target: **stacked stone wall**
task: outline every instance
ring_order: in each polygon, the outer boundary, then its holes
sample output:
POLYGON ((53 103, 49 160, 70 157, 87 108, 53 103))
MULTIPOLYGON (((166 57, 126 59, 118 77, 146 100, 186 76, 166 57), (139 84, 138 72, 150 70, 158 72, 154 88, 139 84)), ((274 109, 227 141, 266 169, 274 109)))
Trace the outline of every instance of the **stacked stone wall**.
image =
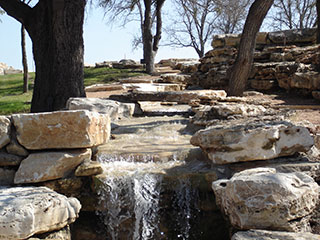
MULTIPOLYGON (((248 88, 262 91, 266 91, 275 88, 282 88, 288 90, 298 90, 304 94, 313 94, 313 96, 319 95, 320 85, 320 75, 316 68, 319 63, 319 51, 320 45, 315 45, 316 35, 316 29, 304 29, 302 30, 293 30, 265 33, 259 33, 257 36, 255 53, 254 54, 254 62, 248 82, 248 88)), ((201 59, 198 67, 198 71, 193 74, 189 83, 190 85, 199 86, 203 88, 226 89, 228 84, 228 72, 234 62, 237 55, 237 48, 240 42, 241 34, 227 34, 225 35, 217 35, 213 37, 212 45, 213 49, 206 53, 205 57, 201 59)))

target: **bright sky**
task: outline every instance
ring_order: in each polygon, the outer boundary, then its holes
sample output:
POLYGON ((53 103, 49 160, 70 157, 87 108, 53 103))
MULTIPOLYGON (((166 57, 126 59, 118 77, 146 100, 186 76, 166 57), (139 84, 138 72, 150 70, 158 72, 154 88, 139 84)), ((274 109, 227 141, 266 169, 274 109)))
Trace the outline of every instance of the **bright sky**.
MULTIPOLYGON (((85 63, 92 64, 97 62, 114 60, 118 61, 125 58, 139 61, 142 57, 142 48, 132 51, 132 46, 131 42, 135 33, 139 31, 139 23, 131 23, 125 28, 121 28, 114 24, 111 26, 107 24, 102 11, 98 9, 92 9, 86 17, 84 28, 85 54, 85 63)), ((3 62, 15 68, 22 69, 21 58, 20 30, 21 26, 16 20, 6 15, 0 15, 2 22, 0 25, 0 62, 3 62)), ((173 49, 169 47, 160 47, 155 61, 168 58, 197 58, 197 55, 192 48, 183 48, 173 49)), ((34 70, 34 66, 32 54, 32 45, 30 40, 28 40, 27 45, 29 70, 34 70)))

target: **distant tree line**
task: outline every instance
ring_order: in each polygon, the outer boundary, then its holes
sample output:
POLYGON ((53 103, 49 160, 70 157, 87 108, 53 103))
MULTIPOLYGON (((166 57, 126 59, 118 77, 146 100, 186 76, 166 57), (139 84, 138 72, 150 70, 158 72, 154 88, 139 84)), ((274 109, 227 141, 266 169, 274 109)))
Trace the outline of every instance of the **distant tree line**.
MULTIPOLYGON (((231 72, 230 78, 229 95, 242 95, 252 62, 256 35, 268 13, 269 25, 275 29, 312 27, 319 26, 317 17, 320 10, 319 0, 231 0, 227 1, 217 0, 128 0, 123 1, 117 0, 91 0, 90 3, 96 3, 105 10, 109 21, 122 20, 123 25, 131 21, 138 21, 140 32, 133 42, 135 46, 142 44, 143 50, 143 58, 146 64, 146 72, 152 74, 155 70, 154 65, 155 57, 159 48, 162 37, 164 17, 163 11, 165 2, 169 2, 174 6, 170 8, 171 16, 168 21, 169 27, 164 28, 170 37, 166 44, 184 47, 193 47, 200 58, 204 55, 206 46, 214 33, 242 33, 241 39, 236 60, 231 72)), ((59 110, 64 108, 67 100, 71 97, 85 97, 83 78, 83 28, 86 0, 37 0, 32 6, 25 0, 0 0, 0 7, 9 15, 21 23, 28 33, 32 41, 36 73, 31 111, 38 112, 59 110)))

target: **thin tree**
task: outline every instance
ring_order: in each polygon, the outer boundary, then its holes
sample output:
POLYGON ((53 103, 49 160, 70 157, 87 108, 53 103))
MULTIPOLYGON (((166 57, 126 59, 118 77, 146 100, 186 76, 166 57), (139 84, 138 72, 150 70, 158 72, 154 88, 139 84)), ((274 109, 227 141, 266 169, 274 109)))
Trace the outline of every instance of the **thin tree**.
POLYGON ((317 25, 317 42, 319 45, 320 41, 320 0, 316 0, 316 4, 317 18, 317 23, 316 21, 317 25))
POLYGON ((197 53, 200 59, 204 56, 206 43, 211 39, 215 29, 214 24, 218 16, 215 3, 211 0, 202 0, 198 1, 194 0, 174 0, 175 9, 173 17, 169 25, 166 29, 167 34, 169 37, 169 41, 168 45, 176 47, 192 47, 197 53))
POLYGON ((39 112, 59 110, 65 108, 66 102, 70 97, 84 97, 85 95, 83 80, 83 54, 84 50, 83 41, 83 23, 86 0, 39 0, 33 8, 20 0, 0 0, 0 7, 4 9, 9 15, 24 25, 32 41, 33 47, 33 54, 35 63, 36 73, 31 109, 32 112, 39 112))
POLYGON ((271 25, 275 30, 292 29, 298 29, 309 28, 314 26, 316 21, 316 0, 275 0, 272 13, 269 18, 273 21, 271 25))
POLYGON ((216 22, 215 23, 215 28, 217 32, 222 33, 228 34, 229 33, 236 33, 241 32, 245 20, 247 15, 250 4, 252 4, 252 0, 230 0, 226 1, 222 0, 214 0, 214 1, 216 5, 216 10, 218 11, 219 15, 216 22))
POLYGON ((251 6, 245 23, 241 38, 237 57, 234 64, 230 69, 228 94, 230 95, 241 96, 245 89, 252 65, 256 39, 256 36, 259 30, 266 15, 273 4, 274 0, 255 0, 251 6))
MULTIPOLYGON (((27 58, 26 49, 26 40, 25 27, 22 23, 21 26, 21 44, 22 56, 23 74, 23 93, 27 93, 28 91, 28 77, 29 79, 28 68, 27 58)), ((30 0, 26 3, 28 4, 32 1, 30 0)), ((22 1, 25 3, 25 0, 22 1)))
POLYGON ((134 40, 135 45, 142 43, 143 47, 143 57, 145 61, 146 65, 146 72, 150 74, 155 73, 155 67, 154 65, 155 57, 159 48, 159 43, 162 36, 162 8, 165 0, 127 0, 123 1, 119 0, 99 0, 99 6, 103 7, 106 11, 106 15, 109 15, 109 21, 113 22, 119 19, 123 19, 123 25, 125 25, 129 22, 137 20, 137 16, 140 25, 140 29, 141 33, 139 37, 134 40))

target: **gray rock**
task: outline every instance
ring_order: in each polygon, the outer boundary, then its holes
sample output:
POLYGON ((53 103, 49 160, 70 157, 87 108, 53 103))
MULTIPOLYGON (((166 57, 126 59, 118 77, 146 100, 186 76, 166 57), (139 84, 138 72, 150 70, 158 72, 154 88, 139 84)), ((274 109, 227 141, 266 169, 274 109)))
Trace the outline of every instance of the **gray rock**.
POLYGON ((93 98, 70 98, 67 102, 67 109, 72 110, 87 110, 97 112, 104 114, 108 114, 112 120, 117 120, 115 119, 126 117, 130 117, 135 113, 135 109, 136 107, 134 103, 123 103, 116 101, 107 99, 93 98))

